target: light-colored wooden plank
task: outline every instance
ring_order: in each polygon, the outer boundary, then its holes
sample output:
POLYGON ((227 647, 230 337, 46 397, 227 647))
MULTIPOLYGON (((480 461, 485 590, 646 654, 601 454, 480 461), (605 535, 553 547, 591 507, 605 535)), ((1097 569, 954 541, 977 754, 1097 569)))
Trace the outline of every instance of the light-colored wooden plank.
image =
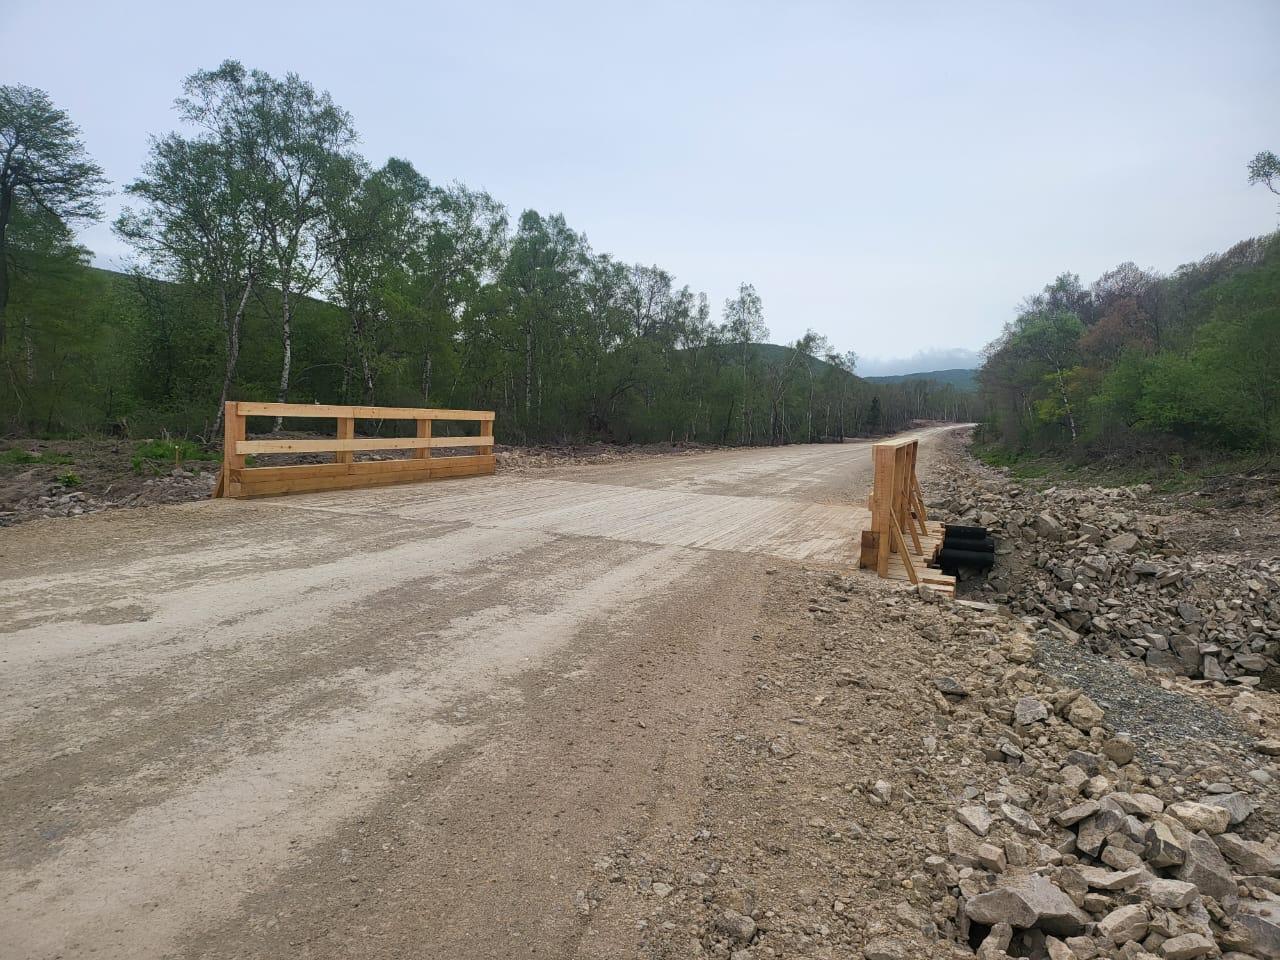
MULTIPOLYGON (((232 476, 237 482, 257 484, 266 482, 296 479, 385 473, 422 471, 428 466, 419 460, 391 460, 360 461, 349 464, 342 463, 308 464, 283 466, 249 467, 232 471, 232 476)), ((493 469, 497 460, 492 454, 482 455, 439 458, 431 461, 436 464, 456 465, 463 468, 476 467, 493 469)))
POLYGON ((411 482, 429 479, 426 469, 417 472, 403 471, 374 475, 355 475, 347 474, 338 476, 284 479, 259 483, 248 482, 243 485, 244 496, 250 497, 271 496, 292 493, 317 492, 329 490, 361 488, 411 482))
POLYGON ((913 584, 918 582, 918 576, 915 569, 914 562, 907 548, 897 516, 893 515, 891 519, 891 530, 902 561, 906 568, 910 580, 913 584))
MULTIPOLYGON (((449 466, 440 466, 450 460, 469 460, 473 458, 434 459, 428 463, 417 462, 416 469, 403 469, 374 473, 360 472, 343 475, 306 477, 244 483, 242 496, 251 497, 274 496, 283 494, 372 487, 439 479, 489 475, 495 472, 493 463, 461 463, 449 466)), ((358 467, 369 465, 357 463, 349 466, 358 467)))
POLYGON ((374 474, 396 472, 413 472, 445 465, 455 466, 459 468, 494 466, 496 459, 491 453, 470 456, 440 457, 429 460, 408 459, 375 461, 362 461, 351 464, 348 472, 354 475, 374 474))
MULTIPOLYGON (((339 417, 337 421, 337 439, 348 440, 355 438, 355 419, 351 417, 339 417)), ((336 452, 334 458, 336 463, 348 464, 353 462, 354 453, 350 450, 341 450, 336 452)))
POLYGON ((873 486, 873 527, 878 535, 878 553, 877 571, 880 577, 886 577, 889 557, 892 547, 891 539, 890 520, 894 474, 894 457, 892 447, 875 444, 873 448, 874 479, 873 486))
POLYGON ((325 439, 242 440, 235 443, 235 451, 239 454, 310 453, 456 447, 480 447, 493 446, 493 437, 472 437, 385 438, 325 439))
MULTIPOLYGON (((432 437, 432 421, 428 419, 417 420, 416 426, 418 438, 425 439, 432 437)), ((415 459, 423 460, 431 458, 431 448, 427 447, 414 450, 411 456, 415 459)))
POLYGON ((232 476, 242 483, 247 482, 254 483, 295 478, 306 478, 332 476, 347 476, 350 472, 350 464, 342 463, 326 463, 322 464, 306 464, 283 466, 248 467, 233 472, 232 476))
MULTIPOLYGON (((918 573, 918 581, 946 593, 954 593, 955 585, 955 578, 931 569, 918 573)), ((911 582, 907 568, 895 557, 890 564, 886 579, 895 580, 905 582, 911 582)))
POLYGON ((305 418, 331 418, 428 420, 493 421, 496 415, 494 411, 469 410, 455 410, 438 408, 375 407, 354 405, 310 404, 241 401, 240 406, 241 416, 259 416, 305 418))
MULTIPOLYGON (((453 459, 460 460, 465 458, 435 458, 430 473, 431 479, 483 475, 490 475, 496 473, 496 463, 452 464, 453 459)), ((488 458, 491 462, 494 458, 488 458)))
POLYGON ((224 432, 223 475, 227 478, 225 483, 221 484, 221 494, 225 497, 236 497, 240 495, 239 485, 235 477, 235 471, 244 467, 245 458, 237 449, 239 443, 246 438, 246 422, 239 410, 239 404, 235 401, 226 401, 224 408, 224 432))

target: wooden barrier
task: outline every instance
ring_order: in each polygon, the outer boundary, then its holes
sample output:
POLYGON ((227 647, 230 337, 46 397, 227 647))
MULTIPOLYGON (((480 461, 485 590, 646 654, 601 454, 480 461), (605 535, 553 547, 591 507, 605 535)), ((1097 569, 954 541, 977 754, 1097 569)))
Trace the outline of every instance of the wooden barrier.
POLYGON ((232 401, 225 405, 223 467, 213 497, 258 497, 300 492, 352 488, 435 479, 494 474, 493 433, 495 414, 490 411, 299 404, 232 401), (330 419, 337 420, 336 436, 331 439, 247 439, 246 420, 250 416, 330 419), (401 438, 355 437, 356 419, 416 420, 416 436, 401 438), (333 452, 334 463, 246 467, 247 455, 333 452), (436 421, 479 422, 479 436, 433 436, 432 425, 436 421), (410 458, 355 462, 355 451, 410 450, 410 458), (472 448, 474 454, 433 458, 431 451, 446 448, 472 448))
POLYGON ((881 578, 906 580, 914 584, 923 583, 942 592, 954 595, 956 579, 930 566, 943 539, 942 523, 929 521, 916 471, 918 440, 900 439, 873 444, 874 484, 869 505, 872 516, 872 528, 862 534, 860 566, 875 569, 881 578))

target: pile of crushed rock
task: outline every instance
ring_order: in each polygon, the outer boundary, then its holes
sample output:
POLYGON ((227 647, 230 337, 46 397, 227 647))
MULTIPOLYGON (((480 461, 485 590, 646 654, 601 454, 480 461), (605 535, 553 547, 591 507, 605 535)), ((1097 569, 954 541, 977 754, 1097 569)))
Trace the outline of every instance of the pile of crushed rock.
POLYGON ((8 504, 0 512, 0 527, 40 518, 67 518, 104 510, 158 504, 184 502, 209 497, 217 480, 217 470, 204 471, 176 468, 165 474, 144 479, 130 479, 116 490, 114 485, 108 485, 100 495, 86 490, 69 489, 58 483, 45 484, 37 492, 8 504))
POLYGON ((1145 487, 1035 490, 1011 481, 1003 473, 973 462, 940 465, 927 485, 932 505, 949 521, 985 525, 997 534, 999 561, 989 589, 1016 614, 1034 616, 1067 637, 1108 655, 1143 659, 1151 667, 1177 675, 1280 690, 1280 559, 1192 557, 1162 531, 1161 518, 1144 512, 1141 497, 1150 491, 1145 487))
MULTIPOLYGON (((1274 763, 1266 760, 1247 770, 1235 765, 1198 771, 1148 770, 1131 738, 1115 735, 1101 706, 1083 692, 1028 669, 1015 669, 994 689, 951 676, 934 677, 934 684, 952 706, 957 719, 977 734, 987 760, 1007 768, 995 783, 967 788, 944 831, 945 849, 927 858, 924 865, 942 887, 934 917, 944 935, 984 960, 1020 957, 1079 960, 1103 957, 1178 960, 1225 956, 1237 960, 1280 958, 1280 833, 1274 829, 1277 815, 1274 763)), ((1280 740, 1260 740, 1253 751, 1263 757, 1280 755, 1280 740)), ((888 946, 865 956, 895 957, 888 946)), ((1030 652, 1011 658, 1029 662, 1030 652)))

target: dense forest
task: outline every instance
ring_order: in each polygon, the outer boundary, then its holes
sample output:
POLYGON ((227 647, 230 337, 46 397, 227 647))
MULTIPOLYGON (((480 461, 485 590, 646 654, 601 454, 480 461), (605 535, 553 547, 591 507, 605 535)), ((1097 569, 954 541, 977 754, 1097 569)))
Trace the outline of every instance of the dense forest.
POLYGON ((14 433, 216 437, 224 398, 496 409, 498 438, 509 442, 591 439, 781 444, 901 429, 915 419, 976 419, 979 400, 948 385, 920 381, 873 385, 854 375, 856 359, 813 332, 784 347, 770 345, 762 300, 747 282, 714 314, 709 300, 658 267, 623 263, 593 248, 563 217, 527 210, 514 218, 495 198, 457 183, 434 183, 401 158, 375 167, 360 155, 353 118, 296 74, 279 78, 230 62, 188 77, 175 104, 179 130, 153 137, 145 167, 123 188, 129 205, 113 227, 136 255, 131 273, 94 269, 73 228, 101 216, 99 202, 109 188, 70 118, 39 89, 0 86, 0 255, 0 426, 14 433))
MULTIPOLYGON (((1065 273, 1025 300, 1017 316, 988 348, 978 379, 989 414, 983 429, 988 439, 1011 453, 1061 453, 1079 460, 1102 456, 1208 457, 1227 452, 1274 452, 1280 444, 1280 232, 1249 240, 1164 275, 1124 262, 1086 287, 1075 274, 1065 273)), ((1270 151, 1259 154, 1249 166, 1249 181, 1280 194, 1280 160, 1270 151)))

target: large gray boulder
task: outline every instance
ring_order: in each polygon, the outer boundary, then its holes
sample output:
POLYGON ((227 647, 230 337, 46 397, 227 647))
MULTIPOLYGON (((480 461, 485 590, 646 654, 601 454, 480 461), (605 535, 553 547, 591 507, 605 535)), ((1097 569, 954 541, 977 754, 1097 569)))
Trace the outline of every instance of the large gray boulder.
POLYGON ((1245 839, 1233 833, 1224 833, 1214 838, 1219 849, 1229 861, 1236 864, 1244 874, 1275 877, 1280 876, 1280 849, 1260 842, 1245 839))
POLYGON ((1082 933, 1089 920, 1088 915, 1075 905, 1066 893, 1046 877, 1035 874, 1011 880, 993 890, 974 897, 967 902, 965 909, 970 920, 987 925, 1006 923, 1012 927, 1024 929, 1034 928, 1060 936, 1070 936, 1082 933))
POLYGON ((1245 930, 1249 943, 1249 950, 1255 956, 1264 960, 1280 960, 1280 900, 1271 899, 1262 901, 1246 901, 1241 904, 1240 911, 1232 922, 1245 930))
POLYGON ((1230 868, 1219 849, 1208 835, 1202 832, 1188 836, 1185 860, 1177 872, 1177 878, 1195 885, 1205 894, 1221 902, 1237 895, 1237 886, 1230 868))
POLYGON ((1237 791, 1229 793, 1216 795, 1205 798, 1202 802, 1208 805, 1217 806, 1228 810, 1230 826, 1236 826, 1248 818, 1253 813, 1253 803, 1246 794, 1237 791))

